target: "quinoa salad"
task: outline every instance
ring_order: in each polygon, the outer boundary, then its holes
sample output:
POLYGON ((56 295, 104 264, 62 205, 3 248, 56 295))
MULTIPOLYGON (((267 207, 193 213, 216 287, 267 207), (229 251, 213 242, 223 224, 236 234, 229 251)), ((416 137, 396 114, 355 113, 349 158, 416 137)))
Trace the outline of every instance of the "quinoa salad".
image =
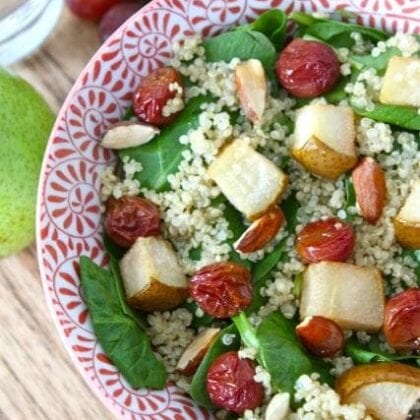
POLYGON ((99 343, 132 388, 163 389, 169 380, 221 419, 374 419, 397 420, 420 418, 420 96, 420 36, 405 34, 391 34, 358 25, 352 14, 312 15, 296 12, 287 17, 281 10, 269 10, 252 22, 206 40, 196 35, 173 44, 171 60, 142 79, 121 122, 106 129, 101 146, 117 151, 118 164, 101 173, 105 247, 109 255, 109 267, 101 268, 85 255, 80 258, 81 287, 99 343))

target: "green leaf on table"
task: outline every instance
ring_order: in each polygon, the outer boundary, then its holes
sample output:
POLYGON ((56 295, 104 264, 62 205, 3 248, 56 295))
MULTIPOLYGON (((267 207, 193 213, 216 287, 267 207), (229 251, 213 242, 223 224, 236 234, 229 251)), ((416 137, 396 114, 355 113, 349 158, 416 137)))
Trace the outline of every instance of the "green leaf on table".
MULTIPOLYGON (((289 17, 301 27, 300 35, 309 35, 325 42, 333 41, 344 34, 346 34, 349 39, 352 32, 358 32, 365 38, 375 42, 379 41, 383 41, 389 38, 391 34, 375 29, 351 23, 343 22, 330 19, 318 18, 302 12, 293 12, 289 17)), ((340 40, 345 39, 342 36, 340 40)))
POLYGON ((207 373, 210 366, 217 357, 227 352, 231 351, 238 350, 240 346, 240 338, 235 326, 236 325, 231 324, 220 332, 214 343, 213 343, 202 361, 193 377, 191 385, 191 394, 194 400, 206 408, 215 408, 208 395, 206 388, 206 383, 207 373), (234 334, 231 344, 227 345, 223 343, 223 336, 226 334, 234 334))
POLYGON ((256 18, 254 22, 246 25, 241 25, 235 28, 235 30, 250 30, 260 32, 264 34, 272 43, 278 52, 280 50, 283 44, 286 35, 287 23, 287 16, 284 11, 277 9, 272 9, 263 13, 256 18))
POLYGON ((222 61, 229 62, 235 57, 241 60, 246 60, 252 58, 260 60, 266 71, 269 75, 273 74, 274 67, 277 56, 277 52, 270 40, 262 32, 251 31, 233 30, 211 38, 206 39, 203 43, 206 53, 207 61, 214 62, 222 61))
POLYGON ((377 103, 374 110, 370 111, 352 106, 353 109, 358 115, 404 128, 410 130, 420 130, 420 115, 415 107, 395 105, 381 104, 377 103))
POLYGON ((183 158, 181 153, 189 147, 180 143, 179 139, 182 135, 187 134, 189 130, 197 128, 199 123, 199 115, 201 112, 201 105, 211 99, 205 96, 200 96, 190 100, 186 105, 184 109, 173 123, 161 130, 160 134, 149 143, 120 151, 118 156, 122 159, 126 156, 142 164, 143 170, 134 176, 140 182, 141 186, 159 192, 168 190, 169 184, 167 179, 169 175, 176 172, 183 158))
POLYGON ((96 335, 105 353, 112 361, 121 373, 133 388, 149 387, 150 388, 161 389, 166 385, 167 375, 164 365, 156 356, 153 351, 148 337, 140 322, 134 318, 133 314, 126 305, 122 303, 123 289, 119 278, 116 274, 116 266, 111 264, 111 271, 104 270, 87 257, 82 256, 80 260, 81 283, 86 303, 88 307, 96 335))
POLYGON ((397 361, 411 364, 420 365, 420 355, 403 355, 396 353, 391 354, 380 349, 380 340, 376 337, 371 337, 371 340, 365 344, 361 344, 353 337, 352 337, 346 341, 344 352, 348 356, 357 364, 364 364, 380 362, 386 362, 397 361))
POLYGON ((374 68, 379 75, 383 75, 388 65, 389 60, 394 56, 400 56, 401 52, 398 48, 394 47, 388 49, 383 53, 374 58, 371 54, 365 55, 350 55, 350 62, 357 70, 361 70, 365 68, 374 68))
POLYGON ((124 121, 128 121, 136 117, 136 115, 134 111, 134 109, 132 105, 130 105, 130 106, 126 108, 121 118, 124 121))

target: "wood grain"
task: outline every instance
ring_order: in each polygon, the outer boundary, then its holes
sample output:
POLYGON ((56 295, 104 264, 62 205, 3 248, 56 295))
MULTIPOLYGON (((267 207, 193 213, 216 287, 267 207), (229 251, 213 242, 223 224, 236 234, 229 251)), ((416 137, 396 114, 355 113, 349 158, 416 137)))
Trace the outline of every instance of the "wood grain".
MULTIPOLYGON (((0 419, 18 420, 23 419, 79 419, 113 419, 111 415, 84 382, 63 346, 53 323, 44 297, 37 264, 35 245, 32 245, 17 255, 0 259, 0 419)), ((56 28, 42 48, 26 60, 11 68, 34 85, 44 96, 54 110, 58 111, 75 79, 99 45, 96 25, 76 19, 65 9, 56 28)))

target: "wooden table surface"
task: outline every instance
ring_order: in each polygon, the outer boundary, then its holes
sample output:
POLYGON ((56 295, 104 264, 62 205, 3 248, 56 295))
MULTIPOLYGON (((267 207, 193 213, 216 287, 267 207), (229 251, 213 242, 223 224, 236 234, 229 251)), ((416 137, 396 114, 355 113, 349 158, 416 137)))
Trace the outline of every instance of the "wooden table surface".
MULTIPOLYGON (((0 419, 44 419, 65 420, 113 419, 112 416, 88 387, 76 369, 61 342, 51 318, 43 293, 37 262, 35 245, 32 245, 17 255, 0 259, 0 419)), ((11 67, 15 72, 21 75, 38 89, 44 96, 54 111, 58 111, 74 81, 88 60, 93 54, 100 44, 96 25, 76 19, 65 9, 54 31, 40 50, 27 59, 11 67)))

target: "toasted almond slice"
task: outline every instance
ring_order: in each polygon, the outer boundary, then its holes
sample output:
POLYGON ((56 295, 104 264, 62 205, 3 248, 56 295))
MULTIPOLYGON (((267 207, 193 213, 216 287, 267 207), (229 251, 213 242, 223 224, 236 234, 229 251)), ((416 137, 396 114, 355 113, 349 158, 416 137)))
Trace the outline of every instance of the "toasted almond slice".
POLYGON ((267 244, 275 237, 284 223, 285 219, 283 212, 279 207, 275 206, 271 208, 259 218, 252 223, 235 243, 234 246, 235 250, 244 253, 251 253, 263 248, 267 244))
POLYGON ((290 394, 285 392, 279 393, 273 396, 268 405, 266 409, 265 420, 284 420, 288 417, 290 410, 290 394))
POLYGON ((399 213, 394 219, 395 234, 398 241, 403 247, 420 248, 420 180, 413 181, 411 191, 399 213))
POLYGON ((199 365, 210 347, 217 337, 220 331, 220 328, 209 328, 202 331, 190 344, 185 350, 182 355, 177 365, 177 371, 182 374, 188 376, 194 374, 199 365))
POLYGON ((301 321, 307 317, 316 315, 331 319, 344 329, 352 329, 358 331, 376 332, 382 327, 384 316, 385 296, 382 276, 376 268, 370 267, 363 267, 346 263, 326 261, 309 265, 304 274, 302 289, 300 312, 301 321))
POLYGON ((411 408, 420 397, 420 369, 410 366, 398 363, 377 363, 371 364, 361 365, 351 368, 338 378, 336 385, 336 390, 340 396, 343 403, 362 403, 375 418, 383 420, 405 420, 411 408))
POLYGON ((222 151, 210 165, 207 172, 209 177, 214 180, 229 201, 250 220, 254 220, 258 218, 263 214, 271 207, 277 203, 284 192, 288 182, 288 176, 284 173, 271 161, 248 145, 241 139, 237 139, 225 147, 222 151))
POLYGON ((120 268, 128 303, 133 306, 145 311, 161 311, 174 308, 185 300, 188 294, 187 280, 178 262, 176 254, 169 242, 157 237, 140 237, 125 255, 120 262, 120 268))
POLYGON ((363 158, 352 173, 352 179, 355 191, 357 203, 359 206, 363 218, 372 224, 375 224, 379 219, 381 217, 385 202, 386 190, 385 175, 380 165, 375 160, 370 157, 363 158))
POLYGON ((104 148, 115 149, 123 149, 137 146, 145 144, 152 140, 160 131, 155 127, 145 124, 132 121, 123 121, 110 126, 102 138, 101 144, 104 148))
POLYGON ((261 121, 266 104, 267 84, 264 69, 260 61, 256 59, 250 59, 240 63, 235 67, 235 79, 237 92, 241 106, 248 119, 254 123, 261 121))

